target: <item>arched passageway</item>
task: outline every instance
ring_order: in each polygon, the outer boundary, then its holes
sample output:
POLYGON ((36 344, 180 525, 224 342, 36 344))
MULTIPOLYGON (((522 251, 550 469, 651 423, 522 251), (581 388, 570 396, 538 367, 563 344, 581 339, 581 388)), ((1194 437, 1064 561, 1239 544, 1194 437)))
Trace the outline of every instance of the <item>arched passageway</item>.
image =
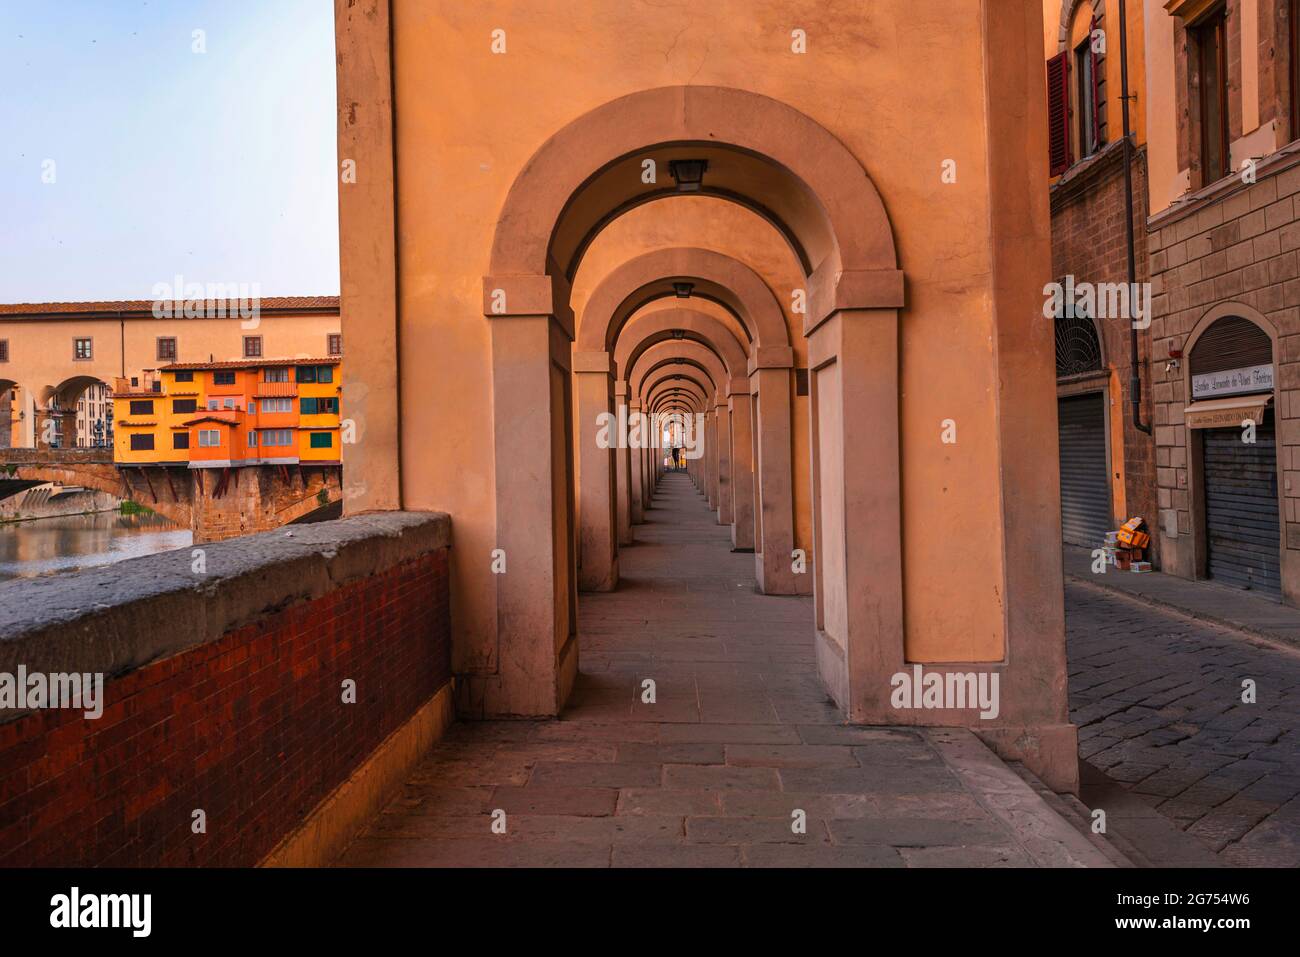
POLYGON ((76 375, 41 390, 35 433, 37 447, 77 448, 112 447, 112 393, 107 383, 92 375, 76 375))
MULTIPOLYGON (((1073 755, 1073 730, 1065 719, 1061 600, 1043 580, 1059 563, 1054 475, 1041 467, 1043 429, 1051 424, 1050 331, 1033 322, 1047 269, 1047 213, 1035 206, 1042 159, 1024 121, 990 105, 1041 98, 1034 66, 1005 51, 1026 48, 1027 23, 952 4, 964 27, 942 34, 945 70, 927 76, 938 122, 904 123, 914 76, 822 77, 825 89, 810 88, 801 58, 773 59, 757 93, 754 78, 713 57, 699 70, 637 59, 632 71, 565 66, 576 82, 521 91, 516 83, 539 64, 528 43, 483 62, 427 31, 394 49, 389 21, 342 13, 341 86, 358 109, 341 124, 340 150, 373 165, 374 179, 341 193, 346 294, 368 331, 356 357, 358 377, 371 391, 354 404, 367 436, 356 452, 345 510, 435 507, 455 516, 457 547, 451 556, 458 710, 467 717, 560 715, 580 672, 577 575, 589 571, 588 544, 608 556, 608 587, 640 545, 636 516, 663 471, 659 455, 593 453, 594 415, 677 410, 705 416, 705 454, 688 468, 725 540, 743 544, 737 520, 741 453, 749 449, 753 519, 753 564, 764 599, 784 589, 813 592, 817 672, 849 721, 979 725, 988 740, 1061 780, 1072 773, 1043 754, 1073 755), (916 664, 947 678, 977 668, 1001 678, 1002 704, 995 727, 958 711, 890 708, 890 678, 916 664), (411 94, 459 76, 475 81, 473 102, 448 102, 432 123, 411 94), (940 205, 917 187, 919 171, 954 153, 963 171, 940 205), (701 313, 726 331, 697 335, 676 320, 645 335, 638 324, 672 308, 701 313), (644 358, 679 332, 723 366, 725 382, 701 353, 644 358), (850 89, 870 88, 881 110, 838 112, 827 104, 850 89), (412 402, 430 355, 448 357, 447 376, 427 376, 429 401, 412 402), (959 419, 961 442, 940 443, 944 420, 959 419), (510 571, 494 574, 492 555, 505 555, 510 571), (395 351, 402 381, 387 381, 395 351), (423 447, 434 434, 450 456, 423 447), (520 119, 503 137, 499 116, 520 119), (392 117, 405 102, 401 138, 392 117)), ((895 31, 899 57, 934 56, 936 40, 895 31)), ((755 45, 715 18, 709 28, 736 51, 755 45)), ((636 12, 611 13, 622 27, 658 28, 636 12)), ((529 17, 519 27, 549 39, 557 25, 529 17)))
MULTIPOLYGON (((903 291, 887 215, 863 168, 842 144, 805 116, 772 99, 735 89, 692 87, 644 91, 600 107, 556 133, 525 166, 509 192, 494 239, 490 270, 483 280, 484 312, 492 326, 496 460, 513 466, 496 472, 496 510, 501 547, 531 568, 549 569, 550 588, 515 574, 498 581, 498 644, 509 647, 497 690, 512 683, 505 666, 515 667, 525 712, 554 713, 566 698, 577 671, 575 530, 572 373, 577 375, 579 430, 590 428, 586 415, 613 411, 620 371, 615 365, 620 330, 636 310, 667 297, 686 298, 698 292, 736 317, 746 334, 746 371, 757 477, 756 570, 763 591, 795 591, 799 565, 793 547, 791 452, 791 348, 776 296, 753 271, 721 254, 697 248, 660 250, 632 260, 610 274, 575 319, 568 291, 586 250, 605 225, 640 203, 674 198, 625 173, 648 160, 682 180, 686 164, 710 163, 712 190, 761 212, 788 238, 805 275, 806 333, 822 364, 837 366, 836 393, 826 397, 829 419, 844 428, 842 387, 847 386, 879 412, 883 425, 858 444, 877 464, 869 477, 845 466, 844 456, 814 462, 814 475, 829 471, 832 486, 848 488, 863 480, 879 507, 857 513, 845 509, 842 495, 815 495, 818 524, 837 527, 842 542, 846 522, 874 542, 867 584, 850 595, 843 556, 833 549, 817 555, 813 565, 832 617, 822 629, 836 649, 822 657, 832 692, 852 711, 868 701, 851 701, 849 644, 860 640, 903 656, 900 514, 897 419, 897 312, 903 291), (858 309, 879 314, 847 340, 838 327, 858 309), (513 423, 532 420, 557 441, 529 444, 513 423), (544 493, 522 476, 550 476, 544 493), (556 643, 540 645, 533 635, 554 633, 556 643), (541 515, 551 515, 550 528, 536 526, 541 515), (572 360, 564 347, 576 335, 572 360)), ((720 401, 701 386, 696 400, 705 418, 705 458, 697 470, 712 506, 720 505, 719 479, 732 454, 728 412, 719 427, 720 401)), ((590 487, 608 489, 602 501, 587 501, 599 521, 601 547, 617 548, 617 465, 611 453, 592 465, 590 487)), ((609 575, 591 578, 598 588, 618 578, 612 562, 609 575)))

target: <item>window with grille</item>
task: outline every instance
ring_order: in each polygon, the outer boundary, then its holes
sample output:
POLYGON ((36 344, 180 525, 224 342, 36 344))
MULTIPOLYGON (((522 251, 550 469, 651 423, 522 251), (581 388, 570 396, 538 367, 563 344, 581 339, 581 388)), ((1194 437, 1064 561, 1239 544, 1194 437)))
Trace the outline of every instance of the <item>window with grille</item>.
POLYGON ((1077 314, 1073 316, 1058 316, 1055 320, 1055 352, 1057 377, 1061 378, 1102 370, 1100 341, 1091 318, 1077 314))

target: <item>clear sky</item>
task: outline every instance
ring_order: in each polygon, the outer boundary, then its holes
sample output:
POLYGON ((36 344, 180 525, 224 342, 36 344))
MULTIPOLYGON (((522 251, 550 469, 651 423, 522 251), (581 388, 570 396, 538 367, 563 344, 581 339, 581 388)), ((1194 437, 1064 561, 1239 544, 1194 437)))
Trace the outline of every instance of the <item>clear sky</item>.
POLYGON ((331 295, 339 292, 333 0, 0 0, 0 302, 149 299, 154 285, 182 275, 186 282, 259 283, 261 295, 331 295), (195 30, 204 30, 205 53, 194 52, 195 30))

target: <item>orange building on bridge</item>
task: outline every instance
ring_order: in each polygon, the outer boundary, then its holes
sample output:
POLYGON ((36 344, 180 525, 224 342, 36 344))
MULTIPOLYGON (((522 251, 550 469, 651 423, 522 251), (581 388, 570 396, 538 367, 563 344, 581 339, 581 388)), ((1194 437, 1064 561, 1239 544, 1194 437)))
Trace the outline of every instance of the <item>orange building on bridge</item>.
POLYGON ((187 466, 191 468, 235 468, 263 465, 341 465, 341 356, 300 359, 279 358, 242 362, 177 363, 146 373, 135 382, 118 378, 114 393, 116 431, 113 461, 127 466, 187 466))

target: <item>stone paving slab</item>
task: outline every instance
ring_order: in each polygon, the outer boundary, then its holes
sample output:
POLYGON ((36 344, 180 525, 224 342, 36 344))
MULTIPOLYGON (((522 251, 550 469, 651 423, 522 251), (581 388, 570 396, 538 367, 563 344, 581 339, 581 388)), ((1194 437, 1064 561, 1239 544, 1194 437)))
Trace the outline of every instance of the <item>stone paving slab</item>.
POLYGON ((1011 801, 996 768, 1020 780, 968 731, 940 740, 916 729, 846 727, 815 676, 811 599, 761 596, 754 591, 752 555, 730 553, 727 529, 718 525, 684 475, 668 476, 634 546, 620 554, 624 581, 616 593, 583 595, 580 602, 581 672, 563 719, 546 722, 482 722, 456 725, 411 777, 400 794, 347 850, 340 863, 350 866, 695 867, 821 867, 1076 866, 1081 860, 1051 845, 1083 838, 1027 787, 1011 801), (641 700, 642 681, 655 680, 654 704, 641 700))
MULTIPOLYGON (((1191 591, 1199 602, 1214 601, 1216 617, 1225 620, 1238 615, 1258 633, 1267 617, 1257 606, 1266 600, 1203 582, 1175 582, 1143 586, 1164 588, 1162 605, 1147 604, 1150 596, 1136 589, 1113 587, 1075 578, 1065 584, 1071 719, 1078 725, 1081 759, 1197 841, 1227 866, 1300 866, 1300 650, 1210 621, 1191 601, 1188 615, 1168 607, 1191 591), (1255 682, 1255 703, 1242 701, 1245 680, 1255 682)), ((1197 856, 1164 837, 1143 852, 1184 861, 1197 856)), ((1095 793, 1112 796, 1084 768, 1084 782, 1092 780, 1095 793)), ((1129 836, 1140 847, 1150 827, 1143 825, 1129 836)), ((1112 801, 1101 795, 1093 799, 1110 813, 1116 810, 1112 801)), ((1300 616, 1300 610, 1268 613, 1300 616)), ((1134 578, 1170 578, 1156 573, 1134 578)))

